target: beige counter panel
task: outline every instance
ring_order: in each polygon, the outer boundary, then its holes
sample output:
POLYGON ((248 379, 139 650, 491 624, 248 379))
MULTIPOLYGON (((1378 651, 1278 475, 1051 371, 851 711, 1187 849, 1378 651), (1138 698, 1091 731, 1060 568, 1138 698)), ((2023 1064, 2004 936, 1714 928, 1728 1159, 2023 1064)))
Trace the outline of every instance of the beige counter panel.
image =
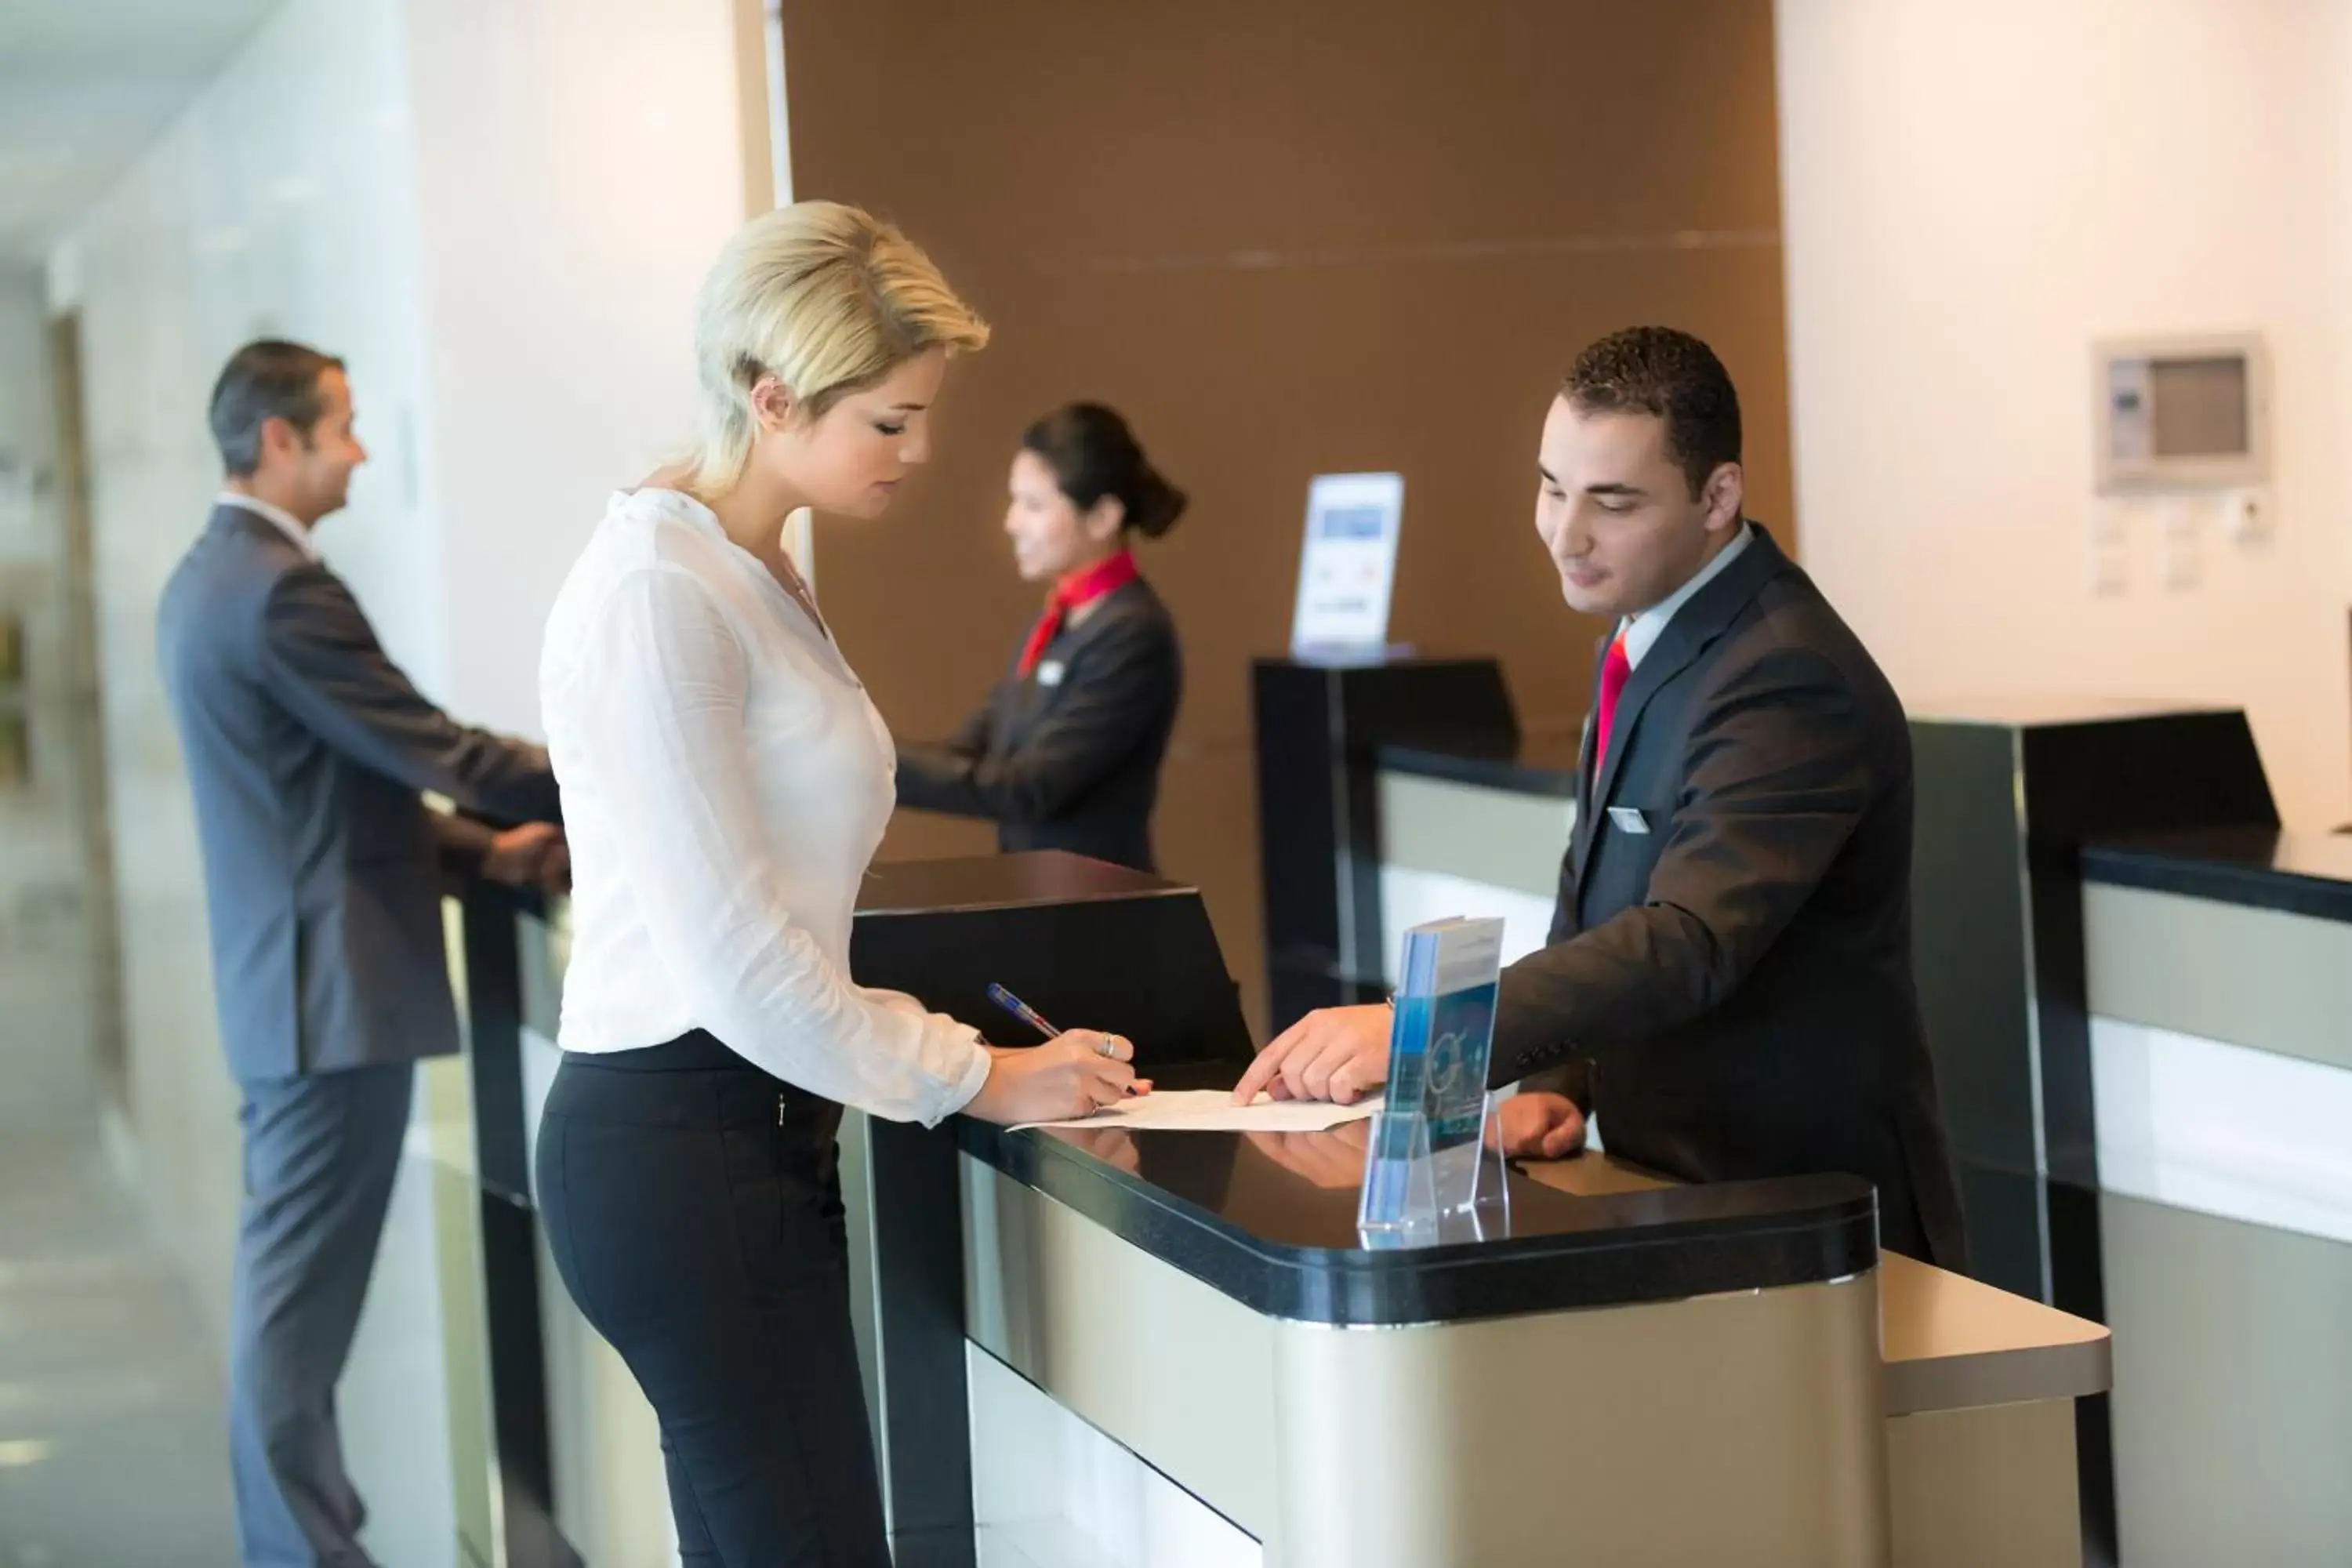
POLYGON ((1386 863, 1431 870, 1549 899, 1558 893, 1560 858, 1568 843, 1575 809, 1571 801, 1383 770, 1378 779, 1381 859, 1386 863))
POLYGON ((2143 889, 2090 882, 2083 889, 2087 1011, 2111 1018, 2352 1068, 2352 924, 2143 889))
POLYGON ((1404 1328, 1340 1329, 1262 1318, 1049 1198, 967 1157, 963 1168, 968 1331, 973 1342, 1265 1542, 1268 1568, 1551 1568, 1568 1555, 1625 1568, 1722 1562, 1769 1568, 1882 1568, 1892 1561, 1874 1272, 1844 1281, 1627 1307, 1404 1328))
POLYGON ((1267 1447, 1276 1423, 1275 1347, 1270 1321, 1054 1201, 966 1155, 960 1158, 965 1224, 966 1336, 1262 1542, 1277 1527, 1276 1483, 1267 1447))
POLYGON ((2107 1391, 2112 1385, 2111 1334, 2105 1327, 1898 1254, 1885 1253, 1881 1257, 1882 1352, 1886 1363, 1887 1413, 1891 1415, 1963 1409, 2029 1401, 2068 1400, 2107 1391))
POLYGON ((1895 1531, 1895 1560, 1900 1568, 2076 1568, 2082 1563, 2074 1412, 2070 1401, 2049 1401, 1925 1413, 1886 1421, 1895 1531))
MULTIPOLYGON (((982 1348, 1259 1540, 1269 1568, 1547 1568, 1570 1557, 1629 1568, 1718 1563, 1798 1568, 2078 1568, 2073 1398, 2108 1386, 2106 1330, 1894 1254, 1876 1270, 1839 1282, 1612 1308, 1402 1328, 1342 1329, 1264 1318, 1045 1195, 967 1156, 962 1162, 968 1334, 982 1348)), ((1668 1184, 1627 1163, 1591 1154, 1527 1168, 1537 1180, 1586 1196, 1668 1184)))
POLYGON ((1279 1328, 1276 1467, 1282 1478, 1283 1527, 1268 1560, 1286 1568, 1549 1568, 1569 1561, 1643 1568, 1719 1563, 1750 1568, 1824 1568, 1892 1562, 1878 1368, 1867 1351, 1877 1301, 1874 1277, 1834 1283, 1433 1328, 1357 1331, 1286 1323, 1279 1328))
MULTIPOLYGON (((2068 1399, 2106 1391, 2112 1384, 2111 1337, 2105 1327, 1899 1255, 1886 1252, 1880 1258, 1881 1341, 1885 1367, 1886 1414, 1895 1415, 2030 1401, 2068 1399)), ((1595 1196, 1669 1184, 1668 1180, 1606 1155, 1587 1153, 1566 1161, 1526 1164, 1529 1176, 1564 1191, 1595 1196)))
MULTIPOLYGON (((2111 1337, 2106 1328, 1898 1254, 1883 1252, 1878 1271, 1884 1439, 1896 1568, 2078 1568, 2082 1562, 2073 1399, 2111 1388, 2111 1337)), ((1565 1191, 1593 1196, 1666 1184, 1665 1179, 1605 1155, 1588 1153, 1565 1161, 1526 1164, 1530 1176, 1565 1191)))

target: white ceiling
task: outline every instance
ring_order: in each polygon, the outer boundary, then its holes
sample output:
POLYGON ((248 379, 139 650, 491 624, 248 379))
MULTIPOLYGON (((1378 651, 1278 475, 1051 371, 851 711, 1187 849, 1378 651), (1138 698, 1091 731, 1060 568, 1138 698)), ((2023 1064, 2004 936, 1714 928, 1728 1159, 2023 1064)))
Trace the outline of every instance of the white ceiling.
POLYGON ((0 256, 36 260, 167 126, 275 5, 278 0, 0 0, 0 256))

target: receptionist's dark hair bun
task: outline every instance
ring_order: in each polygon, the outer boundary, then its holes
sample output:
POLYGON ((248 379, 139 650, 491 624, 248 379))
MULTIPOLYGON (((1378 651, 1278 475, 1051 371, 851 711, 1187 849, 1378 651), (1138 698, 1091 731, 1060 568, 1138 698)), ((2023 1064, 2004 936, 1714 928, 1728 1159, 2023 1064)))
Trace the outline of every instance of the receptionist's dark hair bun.
POLYGON ((1060 489, 1081 510, 1090 508, 1106 496, 1118 498, 1124 510, 1126 527, 1155 539, 1166 533, 1185 510, 1188 497, 1153 468, 1123 416, 1105 405, 1084 402, 1071 404, 1034 422, 1023 436, 1022 447, 1043 459, 1054 472, 1060 489))

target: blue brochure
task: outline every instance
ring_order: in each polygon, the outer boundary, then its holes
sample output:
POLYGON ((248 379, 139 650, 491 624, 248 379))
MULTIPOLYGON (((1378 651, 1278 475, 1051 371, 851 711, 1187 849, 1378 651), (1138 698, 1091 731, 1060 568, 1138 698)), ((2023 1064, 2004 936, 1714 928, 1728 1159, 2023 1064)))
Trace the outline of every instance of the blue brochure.
POLYGON ((1475 1202, 1487 1097, 1486 1088, 1503 934, 1500 919, 1451 919, 1414 927, 1404 934, 1403 983, 1395 995, 1385 1107, 1371 1131, 1359 1223, 1366 1227, 1398 1226, 1469 1207, 1475 1202))

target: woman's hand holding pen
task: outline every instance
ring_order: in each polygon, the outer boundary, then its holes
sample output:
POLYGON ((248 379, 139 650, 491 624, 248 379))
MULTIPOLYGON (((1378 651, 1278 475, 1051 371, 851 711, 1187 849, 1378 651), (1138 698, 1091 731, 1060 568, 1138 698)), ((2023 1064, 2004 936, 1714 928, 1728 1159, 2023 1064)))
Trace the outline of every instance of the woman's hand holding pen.
POLYGON ((987 1082, 965 1110, 979 1118, 1010 1124, 1084 1117, 1122 1099, 1150 1092, 1151 1082, 1133 1077, 1133 1045, 1123 1036, 1091 1030, 1062 1031, 1001 984, 991 984, 986 990, 992 1002, 1047 1037, 1045 1046, 1018 1049, 989 1047, 994 1064, 987 1082), (1012 1101, 1003 1115, 992 1107, 1012 1101), (1002 1092, 1004 1101, 991 1098, 1002 1092))
POLYGON ((1149 1081, 1137 1079, 1131 1066, 1134 1047, 1125 1037, 1087 1030, 1070 1030, 1039 1046, 1022 1047, 989 1047, 992 1068, 981 1090, 964 1109, 967 1115, 1008 1125, 1086 1116, 1150 1088, 1149 1081))

